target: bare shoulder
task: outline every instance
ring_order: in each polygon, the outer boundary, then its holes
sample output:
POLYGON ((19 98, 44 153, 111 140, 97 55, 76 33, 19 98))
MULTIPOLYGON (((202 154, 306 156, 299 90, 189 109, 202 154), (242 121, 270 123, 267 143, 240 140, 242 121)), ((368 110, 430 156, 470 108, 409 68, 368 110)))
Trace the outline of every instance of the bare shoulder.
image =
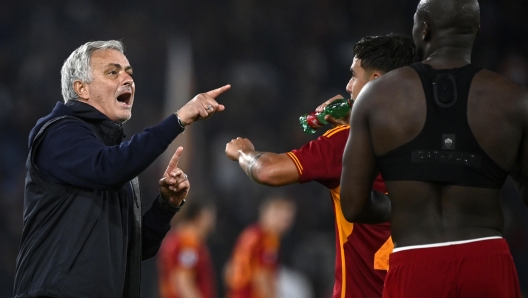
POLYGON ((528 117, 528 91, 526 87, 513 81, 498 73, 484 69, 475 76, 471 89, 470 96, 475 96, 475 98, 480 98, 483 102, 479 103, 494 108, 492 109, 500 110, 506 113, 511 117, 528 117))
POLYGON ((363 88, 358 97, 358 104, 364 106, 357 113, 353 114, 351 119, 354 124, 368 123, 368 128, 371 135, 373 148, 375 155, 382 155, 391 150, 407 142, 419 133, 425 122, 426 108, 425 97, 420 78, 415 70, 410 67, 404 67, 392 71, 370 82, 363 88), (356 114, 360 116, 359 119, 355 119, 356 114), (362 99, 365 103, 361 104, 362 99))
POLYGON ((482 69, 475 77, 475 82, 479 87, 484 89, 487 91, 495 91, 502 92, 506 90, 512 95, 514 95, 522 93, 524 88, 522 85, 515 82, 507 78, 503 75, 496 72, 485 69, 482 69))
POLYGON ((416 72, 410 67, 403 67, 391 71, 382 76, 375 80, 368 83, 371 85, 375 85, 377 90, 381 92, 384 91, 388 91, 392 92, 400 90, 404 90, 415 83, 419 78, 416 72))
POLYGON ((421 88, 420 79, 416 71, 409 67, 403 67, 391 71, 380 77, 367 83, 358 96, 358 101, 368 101, 368 103, 362 103, 367 107, 372 107, 378 109, 382 106, 389 107, 396 105, 407 105, 411 103, 410 101, 419 99, 423 93, 423 89, 421 88))

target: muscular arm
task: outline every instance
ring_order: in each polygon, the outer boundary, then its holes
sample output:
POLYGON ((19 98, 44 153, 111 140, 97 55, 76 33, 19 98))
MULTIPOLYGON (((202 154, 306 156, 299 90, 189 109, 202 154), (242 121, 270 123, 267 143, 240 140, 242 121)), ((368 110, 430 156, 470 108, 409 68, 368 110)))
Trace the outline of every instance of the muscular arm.
POLYGON ((342 211, 345 218, 350 222, 369 223, 381 223, 389 220, 391 211, 391 204, 389 198, 384 195, 371 195, 371 188, 376 175, 376 162, 369 129, 368 116, 368 107, 369 97, 372 96, 370 88, 365 87, 360 94, 353 107, 351 119, 351 124, 350 135, 346 144, 343 159, 343 166, 341 178, 341 189, 340 191, 342 211))
POLYGON ((296 183, 299 181, 299 175, 294 163, 286 154, 277 154, 268 152, 246 151, 241 153, 238 160, 240 166, 251 179, 261 184, 272 186, 281 186, 296 183))
POLYGON ((523 129, 521 142, 517 158, 517 164, 514 170, 510 174, 517 186, 520 195, 526 206, 528 206, 528 119, 528 99, 528 95, 525 92, 521 107, 522 115, 520 118, 525 121, 523 121, 523 129))
MULTIPOLYGON (((526 206, 528 206, 528 175, 526 167, 526 161, 528 158, 524 152, 528 149, 522 149, 522 151, 518 165, 510 175, 513 179, 517 187, 519 193, 526 206)), ((527 148, 528 144, 526 144, 522 147, 527 148)))
POLYGON ((226 145, 226 153, 229 158, 238 162, 243 171, 253 180, 258 183, 270 186, 281 186, 299 182, 299 174, 294 162, 290 159, 286 153, 279 154, 268 152, 263 152, 255 151, 253 146, 248 139, 240 138, 236 138, 226 145))

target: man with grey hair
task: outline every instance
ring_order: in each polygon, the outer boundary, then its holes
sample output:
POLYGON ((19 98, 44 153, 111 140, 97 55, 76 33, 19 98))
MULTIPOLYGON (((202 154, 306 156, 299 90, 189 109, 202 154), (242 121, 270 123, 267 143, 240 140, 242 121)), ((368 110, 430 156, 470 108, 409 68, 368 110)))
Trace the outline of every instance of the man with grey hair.
POLYGON ((391 220, 391 232, 395 248, 389 259, 389 269, 385 282, 383 297, 520 297, 519 281, 508 245, 502 235, 504 219, 500 203, 500 190, 509 174, 515 181, 524 201, 528 205, 528 94, 525 88, 493 72, 471 65, 472 48, 480 27, 480 10, 477 0, 421 0, 414 17, 413 38, 423 61, 394 71, 366 85, 356 100, 352 110, 350 135, 344 152, 341 184, 342 212, 350 222, 376 223, 391 220), (370 197, 370 187, 379 170, 386 183, 388 197, 370 197))
POLYGON ((229 89, 230 85, 197 95, 177 111, 158 124, 147 128, 124 143, 123 123, 130 119, 135 91, 132 68, 124 54, 122 42, 113 40, 89 42, 76 49, 65 62, 61 70, 63 102, 58 102, 50 114, 40 119, 30 133, 24 201, 24 228, 16 268, 14 297, 139 297, 141 261, 154 256, 170 226, 171 219, 184 203, 190 186, 187 176, 177 165, 183 149, 177 149, 159 183, 160 193, 150 208, 142 215, 139 183, 136 177, 156 160, 185 128, 193 122, 211 117, 216 111, 224 111, 224 106, 216 102, 215 98, 229 89))

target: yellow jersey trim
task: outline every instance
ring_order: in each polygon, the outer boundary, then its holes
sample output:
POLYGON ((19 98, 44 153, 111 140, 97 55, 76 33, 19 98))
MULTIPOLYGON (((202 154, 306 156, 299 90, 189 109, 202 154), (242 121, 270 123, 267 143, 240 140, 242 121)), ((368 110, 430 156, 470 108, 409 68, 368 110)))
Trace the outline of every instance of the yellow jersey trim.
POLYGON ((298 170, 300 175, 302 175, 303 171, 303 168, 300 162, 296 156, 293 152, 288 152, 287 154, 292 160, 296 166, 298 170))
POLYGON ((350 126, 348 125, 340 125, 334 128, 329 130, 322 135, 325 137, 330 137, 335 134, 339 132, 350 128, 350 126))

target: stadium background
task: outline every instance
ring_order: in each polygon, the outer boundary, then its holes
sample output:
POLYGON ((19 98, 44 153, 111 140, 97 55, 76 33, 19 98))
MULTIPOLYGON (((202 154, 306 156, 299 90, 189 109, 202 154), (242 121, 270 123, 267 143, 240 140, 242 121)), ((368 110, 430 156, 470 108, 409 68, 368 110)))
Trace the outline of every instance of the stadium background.
MULTIPOLYGON (((219 274, 237 235, 243 227, 255 220, 258 202, 271 193, 279 192, 294 198, 299 208, 296 223, 283 242, 282 257, 283 264, 307 277, 314 297, 329 297, 333 281, 334 235, 333 217, 329 195, 323 187, 313 183, 274 189, 251 183, 235 163, 225 158, 225 143, 238 136, 251 138, 258 150, 284 152, 301 145, 315 137, 301 132, 297 117, 310 111, 323 101, 337 94, 346 95, 345 86, 349 79, 353 45, 361 36, 389 33, 411 33, 413 15, 418 1, 344 0, 212 0, 178 1, 158 0, 125 2, 94 0, 53 1, 11 0, 0 2, 0 297, 11 297, 15 263, 22 227, 23 191, 28 133, 38 118, 48 113, 56 102, 61 100, 59 71, 63 62, 76 47, 89 40, 120 39, 126 46, 126 54, 134 69, 137 89, 132 120, 124 125, 128 137, 161 120, 196 94, 230 83, 233 89, 217 99, 226 106, 226 111, 207 121, 192 125, 176 143, 185 145, 183 168, 189 175, 192 185, 191 196, 203 196, 216 200, 219 214, 216 231, 208 241, 219 274)), ((528 2, 524 0, 481 0, 481 30, 474 48, 473 63, 497 71, 522 84, 528 84, 528 2)), ((505 235, 511 247, 525 296, 528 290, 528 209, 516 199, 516 193, 505 193, 503 199, 507 221, 505 235)), ((148 206, 157 193, 157 182, 166 164, 164 156, 140 176, 144 205, 148 206)), ((143 297, 158 297, 155 260, 144 261, 142 289, 143 297)), ((219 295, 223 295, 222 281, 218 275, 219 295)))

